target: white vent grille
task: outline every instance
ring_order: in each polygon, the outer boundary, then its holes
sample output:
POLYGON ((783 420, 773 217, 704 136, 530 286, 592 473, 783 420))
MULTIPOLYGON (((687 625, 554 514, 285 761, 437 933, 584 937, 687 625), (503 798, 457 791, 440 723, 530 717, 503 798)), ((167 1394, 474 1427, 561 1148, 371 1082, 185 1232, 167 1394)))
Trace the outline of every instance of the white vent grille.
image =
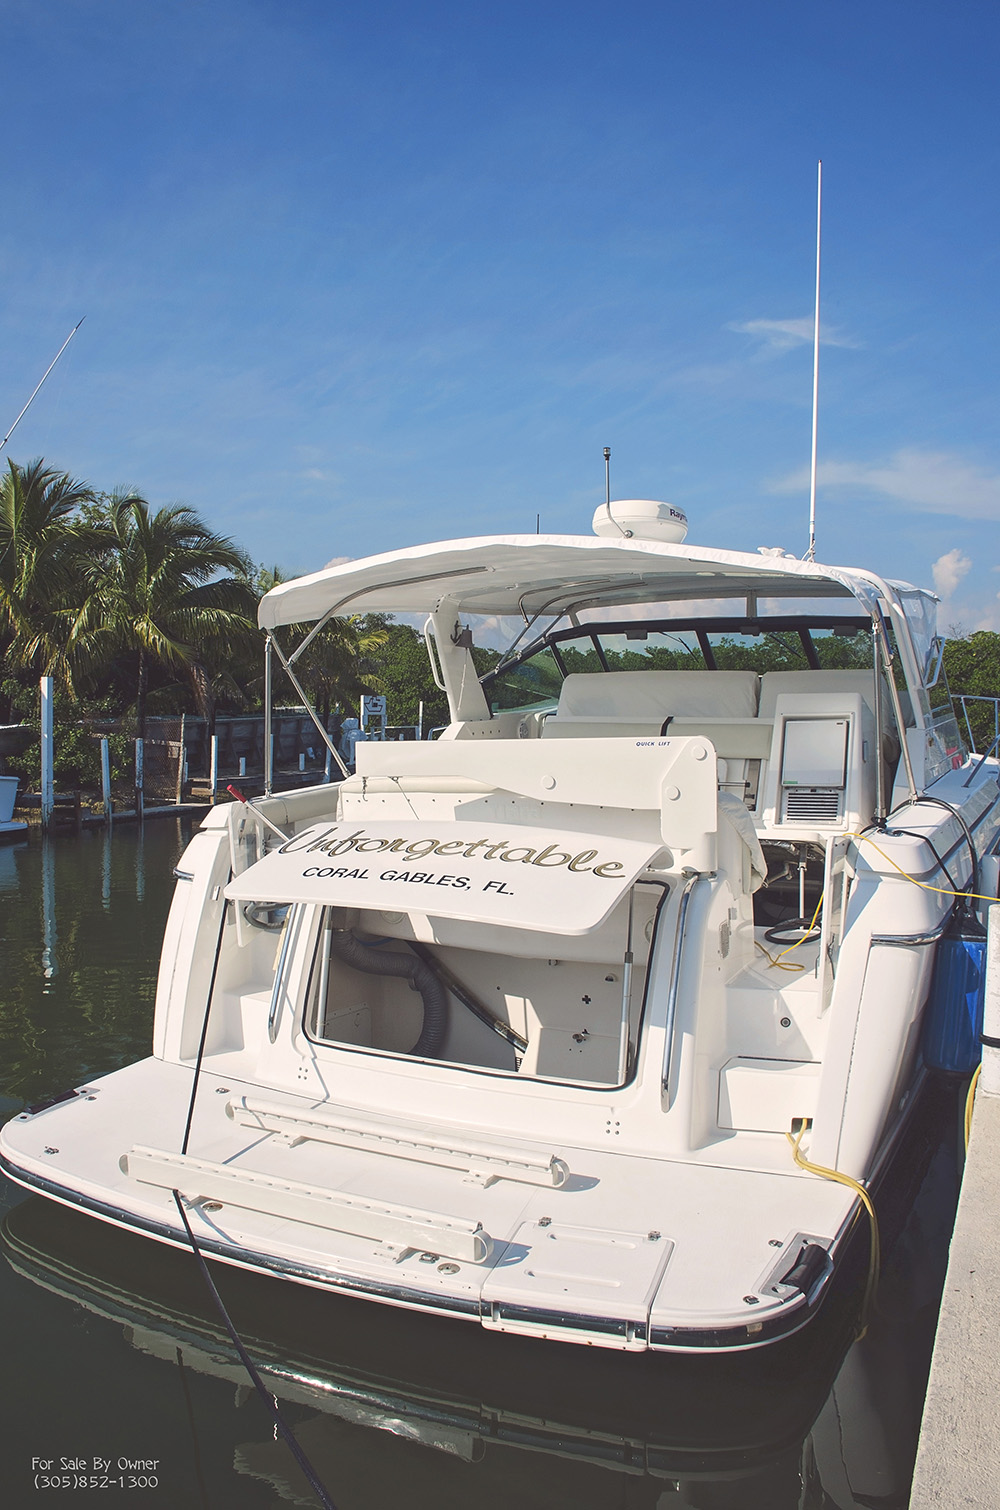
POLYGON ((785 788, 782 815, 784 821, 804 823, 836 823, 842 816, 841 805, 844 791, 837 788, 800 788, 785 788))

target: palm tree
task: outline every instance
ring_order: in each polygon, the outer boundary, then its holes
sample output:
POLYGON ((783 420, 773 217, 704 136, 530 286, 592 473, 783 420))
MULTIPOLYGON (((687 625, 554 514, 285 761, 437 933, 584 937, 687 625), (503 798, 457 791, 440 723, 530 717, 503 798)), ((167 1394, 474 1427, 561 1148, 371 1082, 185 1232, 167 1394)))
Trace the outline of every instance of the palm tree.
POLYGON ((176 504, 153 512, 148 502, 136 492, 119 490, 103 500, 98 518, 96 550, 87 568, 88 593, 71 632, 69 651, 76 663, 90 670, 122 650, 136 656, 136 720, 138 737, 144 737, 150 664, 183 669, 191 683, 197 707, 211 722, 212 694, 207 662, 255 636, 255 597, 247 581, 249 563, 244 552, 228 538, 212 532, 192 509, 176 504))
POLYGON ((40 458, 23 467, 8 458, 7 469, 0 480, 0 632, 10 664, 48 674, 58 670, 70 686, 70 667, 64 652, 74 603, 82 587, 83 565, 94 532, 79 510, 95 499, 91 487, 45 465, 40 458))

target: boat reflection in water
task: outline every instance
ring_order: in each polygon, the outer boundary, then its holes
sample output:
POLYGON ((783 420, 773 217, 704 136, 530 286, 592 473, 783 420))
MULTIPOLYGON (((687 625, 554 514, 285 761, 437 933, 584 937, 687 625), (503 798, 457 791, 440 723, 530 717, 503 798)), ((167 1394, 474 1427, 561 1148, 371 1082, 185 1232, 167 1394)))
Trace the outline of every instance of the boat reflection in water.
MULTIPOLYGON (((864 1339, 854 1342, 864 1297, 868 1233, 859 1226, 848 1261, 812 1327, 768 1349, 718 1356, 630 1355, 487 1333, 454 1322, 323 1294, 233 1269, 215 1271, 235 1324, 336 1504, 354 1510, 381 1510, 401 1499, 414 1506, 572 1506, 587 1510, 824 1510, 905 1506, 956 1191, 957 1089, 930 1085, 878 1200, 884 1250, 882 1278, 864 1339)), ((171 1414, 181 1409, 191 1372, 234 1384, 241 1402, 253 1394, 189 1256, 33 1197, 9 1213, 3 1231, 8 1261, 21 1276, 122 1328, 132 1348, 170 1364, 178 1374, 171 1414)), ((236 1428, 231 1505, 252 1500, 248 1478, 264 1482, 284 1506, 315 1503, 303 1477, 254 1404, 236 1428)), ((211 1423, 192 1416, 192 1464, 211 1423)))

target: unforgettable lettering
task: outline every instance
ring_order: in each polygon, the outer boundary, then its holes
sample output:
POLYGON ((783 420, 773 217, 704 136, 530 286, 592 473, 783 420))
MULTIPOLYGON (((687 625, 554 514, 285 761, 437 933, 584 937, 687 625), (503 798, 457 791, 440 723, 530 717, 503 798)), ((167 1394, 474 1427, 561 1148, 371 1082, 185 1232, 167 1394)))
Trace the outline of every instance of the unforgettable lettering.
MULTIPOLYGON (((414 839, 374 837, 361 828, 344 834, 338 825, 332 825, 318 837, 298 835, 279 847, 279 853, 297 852, 320 853, 330 858, 349 854, 399 854, 405 863, 422 860, 434 855, 456 859, 463 857, 491 862, 520 863, 546 868, 565 868, 572 873, 586 873, 605 879, 620 876, 625 868, 622 862, 615 860, 600 860, 598 849, 588 848, 575 853, 549 844, 540 849, 506 840, 495 842, 486 836, 469 843, 463 840, 440 841, 431 837, 414 839)), ((311 867, 304 875, 347 877, 346 870, 311 867)), ((462 884, 450 877, 443 884, 462 884)), ((390 879, 390 872, 384 872, 381 879, 390 879)))

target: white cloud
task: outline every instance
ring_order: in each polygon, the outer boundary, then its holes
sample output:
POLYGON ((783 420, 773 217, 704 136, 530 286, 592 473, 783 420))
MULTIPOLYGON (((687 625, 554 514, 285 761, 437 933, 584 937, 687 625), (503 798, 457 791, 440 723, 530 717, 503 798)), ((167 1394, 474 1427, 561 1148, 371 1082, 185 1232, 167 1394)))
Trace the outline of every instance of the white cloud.
POLYGON ((971 560, 957 546, 940 557, 932 564, 932 573, 936 591, 943 600, 950 599, 972 566, 971 560))
MULTIPOLYGON (((796 319, 776 320, 763 318, 739 322, 731 322, 726 328, 735 332, 749 335, 760 339, 768 350, 785 351, 804 345, 811 345, 814 338, 814 320, 812 315, 796 319)), ((821 322, 820 333, 820 345, 859 349, 863 343, 851 337, 836 327, 823 326, 821 322)))
MULTIPOLYGON (((887 462, 875 463, 830 461, 819 466, 817 483, 824 488, 850 488, 859 493, 880 494, 922 512, 979 520, 1000 521, 1000 475, 988 473, 952 453, 923 451, 913 448, 898 450, 887 462)), ((808 470, 804 468, 771 484, 771 491, 779 493, 799 492, 808 487, 808 470)))
POLYGON ((997 594, 997 601, 988 608, 980 611, 979 615, 973 623, 970 632, 974 632, 978 630, 990 630, 996 632, 1000 631, 1000 594, 997 594))

